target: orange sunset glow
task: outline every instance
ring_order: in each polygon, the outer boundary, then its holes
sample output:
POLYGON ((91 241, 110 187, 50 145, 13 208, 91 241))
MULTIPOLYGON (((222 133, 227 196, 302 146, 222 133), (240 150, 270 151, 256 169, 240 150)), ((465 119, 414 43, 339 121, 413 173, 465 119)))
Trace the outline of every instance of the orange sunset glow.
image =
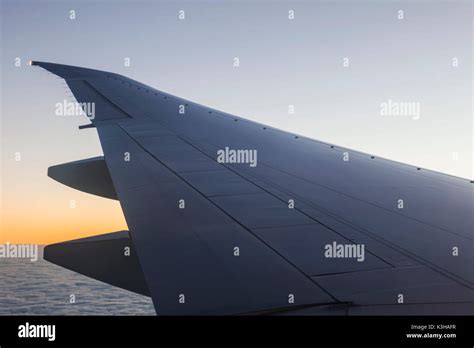
POLYGON ((2 228, 2 234, 0 234, 0 243, 37 244, 47 244, 85 237, 95 235, 127 229, 127 226, 118 202, 84 193, 65 187, 64 189, 52 194, 45 193, 37 197, 21 194, 9 200, 5 200, 3 205, 2 228))

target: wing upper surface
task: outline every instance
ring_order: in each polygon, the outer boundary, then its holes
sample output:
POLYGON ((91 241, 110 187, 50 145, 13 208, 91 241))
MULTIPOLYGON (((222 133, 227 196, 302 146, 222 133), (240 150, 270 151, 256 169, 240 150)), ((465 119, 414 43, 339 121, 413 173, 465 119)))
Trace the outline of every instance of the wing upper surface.
POLYGON ((106 160, 158 313, 171 314, 242 313, 289 306, 347 302, 357 305, 378 305, 394 303, 401 289, 407 293, 407 303, 473 302, 474 273, 473 232, 473 184, 466 180, 402 164, 305 138, 214 110, 167 94, 122 76, 106 72, 46 63, 35 63, 66 79, 78 102, 97 102, 96 116, 92 121, 98 131, 106 160), (333 242, 365 244, 366 256, 363 262, 352 259, 329 259, 324 256, 324 246, 333 242), (225 148, 256 150, 259 165, 217 163, 217 152, 225 148), (352 283, 363 278, 367 288, 347 286, 341 292, 341 284, 352 283), (294 295, 294 303, 287 302, 290 294, 294 295), (453 256, 453 248, 458 248, 459 255, 453 256), (294 209, 288 206, 290 200, 294 201, 294 209), (185 208, 181 209, 178 202, 184 202, 185 208), (241 254, 234 256, 236 246, 241 254), (131 161, 123 160, 127 153, 131 161))

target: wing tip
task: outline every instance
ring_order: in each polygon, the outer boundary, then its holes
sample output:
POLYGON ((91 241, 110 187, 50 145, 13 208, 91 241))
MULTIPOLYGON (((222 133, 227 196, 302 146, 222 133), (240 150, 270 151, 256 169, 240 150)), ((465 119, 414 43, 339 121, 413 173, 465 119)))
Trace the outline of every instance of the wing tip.
POLYGON ((31 60, 27 63, 31 66, 38 66, 56 75, 65 79, 74 79, 78 78, 85 79, 83 78, 94 77, 102 74, 117 75, 110 72, 82 67, 63 64, 31 60))

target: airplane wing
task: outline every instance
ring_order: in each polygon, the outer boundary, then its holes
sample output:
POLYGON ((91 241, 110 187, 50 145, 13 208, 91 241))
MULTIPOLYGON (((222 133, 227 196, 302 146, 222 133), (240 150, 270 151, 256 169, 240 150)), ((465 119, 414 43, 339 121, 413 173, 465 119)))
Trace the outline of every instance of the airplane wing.
POLYGON ((84 106, 92 102, 95 107, 89 127, 97 128, 104 156, 50 167, 49 176, 76 189, 120 201, 130 231, 52 245, 45 249, 45 259, 108 283, 151 296, 158 315, 251 314, 474 314, 474 211, 473 182, 310 139, 231 115, 170 95, 118 74, 52 63, 31 62, 65 79, 76 100, 84 106), (94 255, 102 265, 99 272, 91 265, 80 266, 85 255, 94 255), (128 245, 133 257, 122 252, 128 245))

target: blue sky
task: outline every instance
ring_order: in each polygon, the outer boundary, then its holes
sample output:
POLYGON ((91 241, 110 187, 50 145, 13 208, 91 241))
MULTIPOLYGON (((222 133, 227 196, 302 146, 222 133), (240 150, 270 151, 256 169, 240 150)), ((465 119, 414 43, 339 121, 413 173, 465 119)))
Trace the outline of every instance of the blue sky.
POLYGON ((16 216, 15 206, 6 208, 4 203, 20 196, 23 209, 38 209, 69 190, 46 177, 46 168, 54 164, 100 155, 101 149, 94 129, 77 131, 77 125, 87 123, 84 118, 54 116, 55 104, 67 98, 67 92, 60 80, 26 64, 29 59, 90 67, 120 73, 156 88, 205 105, 299 134, 395 160, 466 178, 473 178, 472 59, 472 1, 109 1, 24 1, 1 0, 2 116, 1 122, 3 215, 16 216), (380 115, 381 104, 390 100, 397 102, 415 102, 420 108, 419 117, 380 115), (185 10, 185 20, 179 20, 179 10, 185 10), (22 156, 21 164, 14 160, 18 151, 22 156), (22 58, 21 66, 15 67, 16 57, 22 58), (128 68, 123 64, 127 56, 132 64, 128 68), (288 114, 288 105, 294 105, 294 114, 288 114), (240 67, 233 66, 235 56, 239 58, 240 67), (349 66, 343 67, 344 58, 349 58, 349 66), (288 19, 290 9, 294 11, 294 19, 288 19), (75 19, 70 19, 70 10, 75 10, 75 19), (453 66, 454 57, 459 65, 453 66))

